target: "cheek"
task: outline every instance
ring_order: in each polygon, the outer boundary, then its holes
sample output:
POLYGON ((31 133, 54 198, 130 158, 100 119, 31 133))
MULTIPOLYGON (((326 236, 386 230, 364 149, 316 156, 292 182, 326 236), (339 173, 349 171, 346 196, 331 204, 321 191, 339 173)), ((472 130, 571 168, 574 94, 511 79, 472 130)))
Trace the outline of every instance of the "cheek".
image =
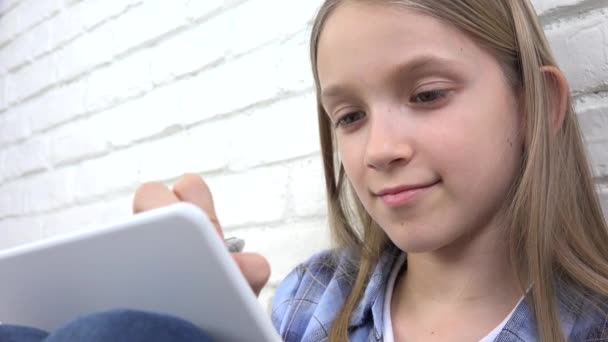
POLYGON ((348 138, 338 140, 337 147, 339 157, 347 178, 358 199, 365 208, 368 213, 371 213, 369 188, 366 179, 366 174, 367 168, 364 161, 365 150, 364 149, 364 145, 352 137, 346 137, 348 138))
POLYGON ((336 146, 337 146, 338 156, 339 160, 344 168, 347 175, 351 182, 361 178, 364 171, 364 151, 361 144, 360 144, 355 137, 346 137, 338 138, 336 146))
POLYGON ((502 113, 498 113, 487 110, 474 118, 451 121, 443 132, 437 132, 431 137, 441 141, 441 144, 428 144, 434 151, 428 153, 434 157, 433 163, 444 180, 453 189, 466 201, 471 200, 482 201, 491 199, 497 196, 504 196, 517 172, 521 160, 522 144, 518 131, 517 113, 508 110, 502 113))
POLYGON ((441 116, 442 123, 435 122, 433 125, 437 128, 436 133, 429 131, 436 139, 441 140, 446 164, 462 169, 464 176, 473 176, 485 169, 490 173, 498 174, 505 169, 509 169, 520 158, 523 141, 520 135, 520 115, 516 100, 511 91, 497 76, 496 80, 478 85, 464 96, 448 112, 441 116))

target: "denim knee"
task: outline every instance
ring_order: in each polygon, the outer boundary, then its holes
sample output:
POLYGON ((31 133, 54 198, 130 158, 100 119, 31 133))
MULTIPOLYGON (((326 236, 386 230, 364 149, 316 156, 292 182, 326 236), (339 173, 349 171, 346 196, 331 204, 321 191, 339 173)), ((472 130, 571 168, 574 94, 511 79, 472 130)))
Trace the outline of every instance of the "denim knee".
POLYGON ((0 325, 0 342, 40 342, 49 335, 47 332, 38 329, 27 327, 18 326, 10 325, 0 325))
POLYGON ((49 335, 45 342, 87 341, 92 342, 110 341, 117 342, 157 342, 165 341, 186 342, 210 342, 211 340, 202 330, 190 322, 168 315, 131 310, 112 310, 82 317, 71 322, 49 335))

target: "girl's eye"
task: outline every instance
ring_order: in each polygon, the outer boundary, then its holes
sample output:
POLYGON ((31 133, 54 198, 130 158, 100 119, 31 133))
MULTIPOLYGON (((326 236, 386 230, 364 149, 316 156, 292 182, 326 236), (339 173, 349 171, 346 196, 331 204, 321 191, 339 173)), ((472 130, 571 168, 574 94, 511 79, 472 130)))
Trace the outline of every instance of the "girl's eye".
POLYGON ((358 111, 359 112, 354 112, 348 113, 342 116, 337 120, 335 124, 336 128, 339 127, 345 127, 351 125, 364 118, 365 114, 365 113, 358 111))
POLYGON ((426 91, 415 94, 411 100, 412 102, 422 104, 429 104, 444 98, 447 96, 448 91, 446 90, 433 90, 431 91, 426 91))

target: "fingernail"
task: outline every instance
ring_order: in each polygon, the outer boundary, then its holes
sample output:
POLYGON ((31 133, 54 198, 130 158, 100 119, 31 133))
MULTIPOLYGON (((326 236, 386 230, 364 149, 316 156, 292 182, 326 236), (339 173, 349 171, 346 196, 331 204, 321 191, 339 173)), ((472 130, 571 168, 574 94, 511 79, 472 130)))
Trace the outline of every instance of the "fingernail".
POLYGON ((231 237, 224 240, 226 246, 231 253, 238 253, 243 251, 245 245, 245 241, 242 239, 234 237, 231 237))

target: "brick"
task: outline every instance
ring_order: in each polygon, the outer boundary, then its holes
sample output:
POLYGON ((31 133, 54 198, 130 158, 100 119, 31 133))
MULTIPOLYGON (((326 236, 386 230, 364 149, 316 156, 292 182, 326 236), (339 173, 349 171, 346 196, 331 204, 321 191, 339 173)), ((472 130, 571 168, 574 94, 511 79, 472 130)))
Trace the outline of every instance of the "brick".
POLYGON ((0 74, 4 74, 9 71, 8 70, 8 66, 13 63, 11 62, 13 54, 13 48, 15 44, 15 41, 10 41, 5 46, 0 48, 0 74))
POLYGON ((179 94, 176 88, 169 87, 165 87, 150 93, 142 97, 113 108, 103 113, 99 114, 99 126, 105 133, 113 146, 126 146, 131 144, 136 141, 169 131, 173 131, 180 129, 179 122, 180 109, 179 94))
POLYGON ((584 134, 586 140, 590 142, 601 141, 608 141, 608 98, 600 98, 593 96, 590 96, 583 98, 582 102, 577 106, 578 116, 581 129, 584 134))
POLYGON ((12 145, 1 151, 2 167, 0 171, 0 178, 7 179, 11 179, 35 172, 43 171, 49 169, 48 152, 48 142, 45 138, 35 137, 24 141, 20 144, 12 145))
POLYGON ((124 58, 113 64, 111 69, 114 81, 112 85, 120 95, 119 97, 129 97, 141 93, 146 90, 150 89, 152 84, 150 75, 151 55, 148 50, 142 53, 138 53, 124 58))
POLYGON ((274 45, 257 51, 242 58, 229 62, 200 74, 195 78, 189 81, 189 85, 185 87, 184 93, 186 113, 186 121, 193 122, 240 110, 258 103, 277 98, 287 91, 301 91, 307 88, 307 83, 285 76, 287 66, 309 70, 306 64, 296 65, 282 56, 286 52, 279 49, 274 45))
POLYGON ((128 150, 121 150, 100 158, 86 161, 77 166, 75 173, 78 177, 74 179, 74 188, 75 200, 80 202, 89 201, 110 194, 117 193, 123 191, 134 191, 138 176, 138 162, 136 156, 128 150))
POLYGON ((50 50, 50 27, 45 23, 43 23, 26 32, 17 39, 13 40, 8 46, 0 50, 0 60, 5 68, 8 70, 12 70, 22 66, 27 63, 31 62, 36 57, 50 50))
POLYGON ((274 76, 272 80, 283 92, 294 92, 314 88, 314 82, 309 57, 309 32, 307 30, 301 32, 289 39, 279 44, 276 48, 282 53, 277 53, 276 59, 275 70, 270 74, 274 76))
POLYGON ((327 203, 322 162, 319 155, 292 164, 290 168, 289 199, 295 217, 323 216, 327 214, 327 203))
POLYGON ((121 221, 133 215, 132 211, 133 203, 133 192, 128 192, 127 195, 123 195, 118 197, 107 199, 100 203, 101 205, 98 220, 99 224, 106 224, 121 221))
POLYGON ((608 84, 608 56, 605 38, 608 33, 608 13, 598 12, 592 15, 564 22, 549 28, 546 33, 549 40, 556 54, 558 62, 564 71, 570 83, 572 90, 578 92, 608 84))
POLYGON ((253 0, 245 3, 230 11, 230 17, 233 25, 226 33, 225 39, 230 42, 231 50, 231 54, 238 54, 252 49, 272 41, 287 37, 300 30, 312 21, 314 15, 320 3, 314 1, 296 1, 296 2, 269 0, 253 0), (264 21, 259 19, 264 17, 264 21))
POLYGON ((116 147, 125 147, 130 145, 136 137, 140 137, 140 122, 137 121, 137 117, 143 116, 143 107, 141 99, 128 102, 95 115, 92 120, 98 123, 95 125, 102 131, 107 133, 107 139, 111 146, 116 147), (129 126, 130 123, 135 126, 129 126))
POLYGON ((114 55, 116 48, 116 38, 113 31, 109 25, 102 25, 86 35, 81 36, 60 49, 53 55, 57 62, 57 71, 59 80, 71 79, 99 65, 110 62, 114 55))
POLYGON ((120 60, 114 63, 92 73, 88 79, 85 103, 87 111, 94 111, 108 106, 117 101, 140 94, 151 88, 152 84, 150 77, 150 54, 146 53, 139 53, 120 60))
POLYGON ((305 261, 314 254, 330 247, 329 231, 325 219, 315 219, 297 222, 286 222, 271 226, 254 226, 244 229, 230 230, 226 232, 226 236, 236 236, 245 240, 245 251, 249 251, 259 253, 266 257, 271 264, 272 275, 269 282, 275 284, 279 282, 291 271, 299 264, 305 261), (286 251, 289 251, 289 257, 286 257, 286 251))
POLYGON ((26 180, 27 186, 24 187, 25 196, 25 200, 29 210, 26 210, 26 213, 33 212, 42 212, 52 210, 72 204, 74 197, 73 186, 74 182, 78 175, 74 173, 75 168, 64 168, 47 173, 41 174, 26 180))
POLYGON ((194 122, 219 115, 233 112, 277 97, 287 92, 296 92, 308 89, 313 86, 310 64, 308 60, 305 34, 301 33, 289 41, 272 45, 233 61, 228 62, 218 67, 197 75, 184 90, 185 94, 186 122, 194 122))
POLYGON ((82 81, 76 81, 68 84, 64 84, 60 87, 52 89, 20 106, 23 107, 23 119, 29 121, 30 126, 34 132, 38 132, 68 121, 85 112, 84 101, 86 90, 86 84, 82 81))
POLYGON ((72 163, 79 160, 88 159, 102 155, 108 152, 110 147, 108 142, 105 136, 106 132, 100 130, 93 120, 87 119, 72 123, 52 131, 46 135, 50 145, 50 161, 53 166, 59 166, 68 163, 72 163))
MULTIPOLYGON (((6 97, 5 93, 6 83, 6 75, 0 74, 0 114, 6 107, 6 97)), ((0 142, 2 138, 0 134, 0 142)), ((0 126, 0 131, 2 128, 0 124, 0 126)))
POLYGON ((41 215, 40 218, 42 236, 46 238, 53 237, 60 235, 71 234, 80 231, 90 230, 94 227, 100 224, 99 220, 100 212, 100 204, 96 203, 92 204, 82 205, 59 210, 48 214, 41 215))
POLYGON ((599 193, 602 206, 604 214, 604 216, 608 222, 608 184, 602 184, 604 185, 600 187, 600 191, 599 193))
POLYGON ((137 146, 134 151, 140 163, 139 182, 173 179, 187 172, 194 173, 210 172, 223 169, 227 163, 221 140, 227 141, 223 133, 226 128, 222 123, 214 123, 175 134, 159 140, 137 146))
POLYGON ((608 140, 599 140, 597 141, 592 141, 587 143, 591 161, 595 176, 602 178, 608 177, 608 149, 605 147, 608 146, 608 140))
POLYGON ((223 227, 228 229, 239 226, 278 221, 284 217, 286 206, 286 193, 288 177, 287 167, 278 166, 258 169, 233 175, 206 178, 213 194, 216 210, 223 227))
POLYGON ((90 204, 78 205, 39 216, 41 231, 42 236, 46 238, 67 234, 71 234, 82 231, 88 231, 110 225, 117 222, 121 222, 131 216, 131 196, 110 200, 106 200, 90 204))
POLYGON ((5 183, 0 185, 0 219, 3 219, 9 216, 16 216, 23 213, 26 207, 22 186, 14 181, 9 183, 5 183))
POLYGON ((23 139, 30 135, 30 129, 29 122, 23 119, 23 107, 19 107, 0 115, 0 148, 6 145, 23 139))
MULTIPOLYGON (((158 84, 166 82, 176 77, 188 74, 222 60, 227 55, 230 42, 219 32, 227 32, 227 21, 223 16, 219 18, 214 18, 200 25, 178 34, 158 44, 150 53, 152 56, 152 66, 151 70, 154 82, 158 84)), ((205 1, 189 1, 189 3, 205 4, 205 1)))
POLYGON ((235 147, 232 151, 230 165, 231 169, 245 169, 250 167, 298 157, 310 154, 319 150, 319 142, 314 97, 311 93, 296 98, 281 101, 270 106, 261 107, 239 116, 230 126, 235 147))
MULTIPOLYGON (((230 137, 223 133, 229 128, 225 123, 220 121, 210 123, 175 133, 161 139, 151 141, 134 145, 125 151, 131 156, 131 162, 137 169, 137 180, 141 182, 173 179, 186 172, 197 173, 210 172, 226 168, 227 162, 226 148, 229 143, 230 137)), ((171 118, 171 112, 165 112, 157 114, 171 118)))
MULTIPOLYGON (((39 57, 44 54, 50 51, 52 47, 51 42, 51 28, 48 22, 43 22, 24 34, 24 35, 17 40, 22 43, 26 46, 25 50, 24 48, 25 54, 20 57, 27 56, 32 60, 39 57)), ((18 54, 16 57, 19 58, 18 54)))
POLYGON ((184 0, 179 1, 183 4, 183 11, 185 14, 186 18, 192 21, 195 20, 200 20, 201 18, 205 18, 209 16, 216 11, 222 8, 222 5, 227 1, 219 0, 195 1, 184 0))
POLYGON ((54 49, 63 44, 75 38, 83 32, 82 26, 79 22, 79 18, 77 13, 71 9, 67 8, 63 8, 57 15, 49 19, 48 23, 50 35, 50 41, 51 49, 54 49))
POLYGON ((272 76, 267 72, 271 67, 269 59, 257 53, 210 70, 199 75, 191 81, 184 98, 187 99, 186 110, 186 116, 190 113, 199 120, 205 119, 219 115, 229 113, 246 107, 258 102, 271 99, 279 95, 279 90, 274 84, 258 81, 272 76), (256 65, 255 69, 250 67, 256 65))
POLYGON ((538 14, 541 15, 546 13, 550 11, 565 7, 572 7, 584 2, 584 0, 531 0, 538 14))
POLYGON ((114 1, 92 0, 88 0, 79 2, 68 8, 72 22, 81 30, 88 30, 104 22, 106 22, 126 11, 128 7, 139 3, 142 1, 114 1))
POLYGON ((5 184, 0 190, 0 218, 8 216, 31 216, 37 213, 54 209, 70 204, 73 199, 73 184, 75 177, 72 168, 63 168, 65 169, 51 171, 46 173, 41 173, 5 184))
POLYGON ((15 39, 8 43, 6 47, 0 50, 0 61, 6 70, 11 70, 23 65, 29 62, 29 55, 25 50, 27 49, 27 45, 23 39, 15 39))
POLYGON ((185 159, 182 163, 186 167, 184 171, 194 172, 199 173, 219 170, 227 168, 229 158, 227 153, 230 149, 233 143, 233 136, 225 133, 231 130, 230 122, 220 121, 215 121, 191 128, 186 131, 186 144, 185 148, 181 153, 185 155, 185 159))
POLYGON ((58 235, 69 234, 82 231, 89 231, 110 225, 117 222, 121 222, 131 216, 131 196, 105 200, 93 203, 73 206, 71 207, 40 216, 40 223, 43 237, 54 237, 58 235))
POLYGON ((20 0, 5 0, 0 2, 0 15, 4 15, 7 11, 13 8, 20 0))
POLYGON ((24 218, 17 218, 2 220, 0 220, 0 235, 3 237, 0 240, 0 251, 5 251, 5 250, 38 240, 42 237, 40 225, 40 220, 37 218, 22 217, 24 218))
POLYGON ((63 2, 59 0, 47 0, 43 1, 31 0, 23 0, 17 8, 15 9, 20 17, 19 24, 17 27, 17 32, 19 33, 24 31, 39 23, 48 17, 58 12, 63 2))
POLYGON ((198 171, 186 166, 189 161, 195 159, 199 159, 194 157, 194 149, 188 145, 186 136, 184 132, 179 132, 168 137, 138 145, 133 148, 132 152, 138 160, 139 170, 140 170, 138 180, 141 183, 152 181, 160 181, 175 178, 186 172, 194 172, 198 171))
POLYGON ((186 25, 186 21, 179 7, 171 2, 167 2, 163 0, 147 0, 140 6, 135 7, 111 23, 112 28, 115 33, 117 48, 117 53, 121 54, 138 46, 146 44, 157 39, 163 35, 175 30, 186 25), (162 20, 157 19, 162 17, 162 20))
POLYGON ((154 71, 156 82, 162 82, 173 77, 192 72, 214 62, 221 60, 224 56, 241 54, 256 47, 275 40, 286 37, 301 29, 312 17, 317 6, 312 2, 303 2, 296 5, 289 3, 263 0, 259 1, 249 2, 212 19, 193 29, 177 36, 159 46, 155 55, 154 71), (282 15, 270 16, 271 20, 260 22, 258 12, 263 12, 267 9, 274 11, 282 15), (276 30, 276 27, 285 27, 281 30, 276 30))
POLYGON ((117 86, 123 79, 115 79, 116 74, 114 72, 112 68, 113 64, 94 71, 87 76, 86 83, 86 90, 84 93, 84 107, 87 112, 97 111, 101 109, 109 107, 120 97, 120 92, 116 91, 117 86))
POLYGON ((47 55, 36 62, 16 71, 14 74, 9 74, 7 89, 7 101, 11 104, 24 99, 50 86, 55 83, 57 79, 56 68, 56 63, 52 55, 47 55))
MULTIPOLYGON (((0 22, 0 46, 13 39, 17 35, 19 27, 21 27, 20 23, 21 19, 17 9, 21 4, 16 4, 18 0, 8 1, 9 2, 17 5, 2 15, 0 22)), ((6 2, 4 1, 0 1, 0 7, 6 2)), ((8 4, 6 8, 12 5, 8 4)))

